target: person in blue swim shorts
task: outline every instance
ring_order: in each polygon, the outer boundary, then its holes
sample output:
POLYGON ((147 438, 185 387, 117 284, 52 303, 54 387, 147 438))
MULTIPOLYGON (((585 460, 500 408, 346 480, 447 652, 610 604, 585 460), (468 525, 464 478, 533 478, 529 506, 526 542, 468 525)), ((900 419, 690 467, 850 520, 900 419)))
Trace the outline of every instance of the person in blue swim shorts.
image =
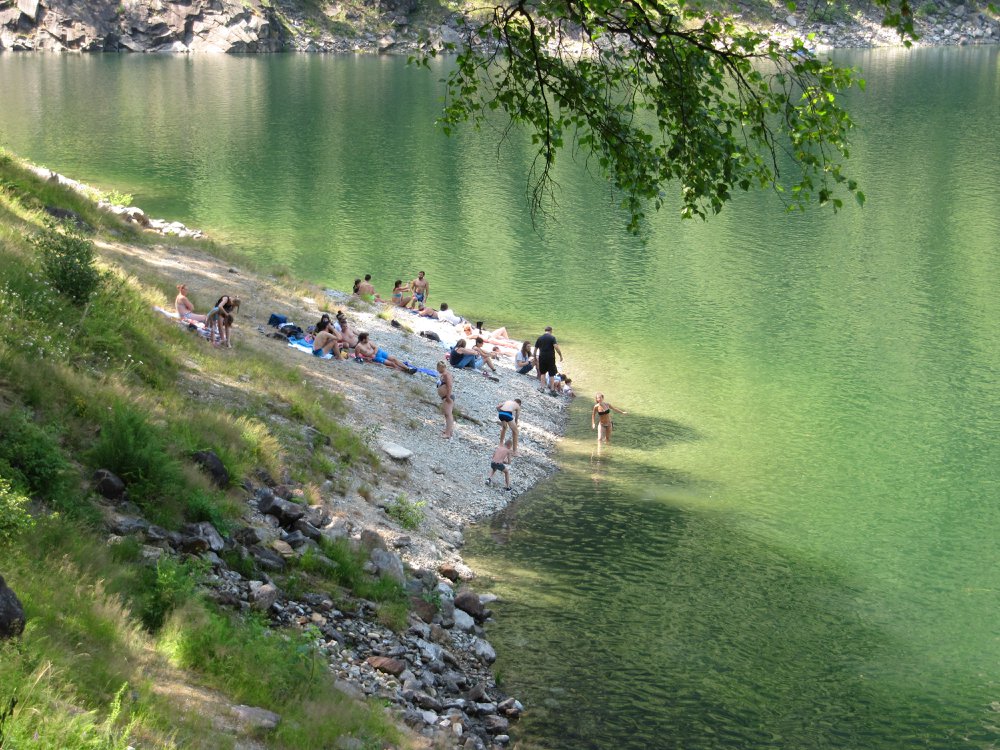
POLYGON ((509 426, 511 431, 512 447, 512 455, 517 455, 517 448, 519 428, 519 419, 521 408, 521 399, 514 399, 505 401, 497 405, 498 419, 500 423, 500 434, 499 443, 503 444, 505 439, 508 427, 509 426))

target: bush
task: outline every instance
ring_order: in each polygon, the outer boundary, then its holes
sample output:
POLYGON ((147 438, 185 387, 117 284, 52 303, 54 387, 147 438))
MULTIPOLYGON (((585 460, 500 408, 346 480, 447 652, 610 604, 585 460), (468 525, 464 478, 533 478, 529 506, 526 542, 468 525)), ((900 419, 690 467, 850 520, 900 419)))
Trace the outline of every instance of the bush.
POLYGON ((128 486, 130 496, 140 502, 154 500, 181 483, 180 465, 166 453, 164 442, 156 431, 146 421, 143 416, 128 406, 117 404, 101 428, 100 438, 88 454, 88 458, 93 467, 107 469, 118 475, 128 486))
POLYGON ((29 499, 15 490, 8 481, 0 477, 0 548, 12 541, 22 533, 33 526, 34 520, 27 510, 29 499))
POLYGON ((425 504, 423 501, 411 502, 405 496, 401 494, 390 504, 386 508, 386 513, 404 528, 410 530, 414 530, 418 528, 424 519, 424 513, 422 509, 425 504))
POLYGON ((139 603, 139 615, 146 628, 154 632, 163 625, 168 615, 176 608, 192 598, 195 590, 196 575, 192 568, 170 557, 162 557, 155 566, 143 569, 140 581, 140 590, 137 596, 139 603))
POLYGON ((68 226, 60 229, 51 224, 32 238, 30 243, 40 252, 43 269, 55 288, 75 303, 82 305, 88 302, 99 286, 101 277, 96 265, 93 244, 81 235, 79 231, 68 226))
POLYGON ((64 509, 69 505, 71 486, 68 470, 69 466, 55 438, 48 431, 31 421, 23 411, 0 412, 0 474, 6 477, 15 488, 64 509))

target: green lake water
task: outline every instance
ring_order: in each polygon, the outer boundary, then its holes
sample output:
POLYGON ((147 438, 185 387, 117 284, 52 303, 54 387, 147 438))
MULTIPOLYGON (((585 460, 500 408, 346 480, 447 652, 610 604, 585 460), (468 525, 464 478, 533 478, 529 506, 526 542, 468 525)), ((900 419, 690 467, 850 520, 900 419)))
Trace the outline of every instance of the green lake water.
POLYGON ((461 314, 507 325, 530 339, 552 323, 580 392, 559 458, 563 471, 469 534, 468 557, 502 598, 488 636, 497 647, 502 684, 530 707, 517 732, 522 748, 620 750, 671 748, 1000 748, 1000 741, 1000 565, 1000 55, 996 48, 840 53, 837 59, 864 69, 869 93, 851 97, 857 123, 850 170, 868 196, 866 208, 786 214, 775 194, 742 195, 710 222, 680 222, 670 210, 653 217, 641 237, 630 237, 605 188, 569 162, 559 166, 558 215, 533 227, 525 206, 525 170, 530 156, 519 137, 497 151, 495 132, 465 133, 448 140, 434 129, 441 75, 408 69, 402 60, 300 56, 200 58, 0 54, 0 145, 80 180, 134 194, 137 206, 240 244, 263 261, 341 288, 368 271, 385 295, 394 279, 426 269, 434 303, 449 301, 461 314), (615 445, 597 452, 589 423, 590 394, 598 388, 629 415, 616 417, 615 445))

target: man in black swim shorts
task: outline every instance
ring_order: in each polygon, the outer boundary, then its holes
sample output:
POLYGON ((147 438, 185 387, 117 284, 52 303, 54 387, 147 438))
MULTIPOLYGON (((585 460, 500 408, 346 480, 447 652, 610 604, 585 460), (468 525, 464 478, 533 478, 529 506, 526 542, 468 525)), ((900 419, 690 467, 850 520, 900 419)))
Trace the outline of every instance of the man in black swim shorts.
POLYGON ((537 368, 540 392, 545 392, 547 384, 546 377, 548 375, 548 389, 553 390, 553 379, 558 372, 555 356, 558 352, 559 362, 563 362, 563 356, 556 339, 553 335, 551 326, 546 326, 544 334, 537 339, 534 348, 534 354, 538 363, 537 368))

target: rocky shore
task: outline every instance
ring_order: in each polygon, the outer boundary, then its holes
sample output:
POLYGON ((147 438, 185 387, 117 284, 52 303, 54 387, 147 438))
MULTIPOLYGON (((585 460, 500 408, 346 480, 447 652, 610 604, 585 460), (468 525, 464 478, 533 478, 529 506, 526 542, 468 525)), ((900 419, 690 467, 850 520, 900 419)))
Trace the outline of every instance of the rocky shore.
MULTIPOLYGON (((438 17, 427 17, 413 0, 389 0, 374 5, 337 3, 323 13, 305 14, 299 5, 258 0, 171 1, 155 3, 102 4, 78 3, 71 0, 10 0, 0 4, 0 50, 84 51, 88 52, 261 53, 288 51, 410 54, 464 42, 476 26, 471 18, 458 12, 438 17)), ((790 14, 780 6, 769 19, 747 10, 736 18, 779 39, 802 38, 817 49, 901 46, 898 34, 881 26, 877 8, 849 13, 841 11, 827 19, 804 7, 790 14)), ((1000 20, 993 14, 940 0, 929 0, 916 10, 917 45, 1000 44, 1000 20)))
MULTIPOLYGON (((484 632, 495 596, 475 588, 474 574, 461 559, 464 526, 495 513, 557 468, 551 456, 565 425, 570 399, 538 392, 536 379, 516 373, 510 356, 503 359, 494 378, 472 370, 454 371, 457 419, 454 438, 445 441, 434 377, 351 360, 323 360, 294 349, 267 320, 275 313, 307 328, 325 310, 344 310, 355 331, 368 331, 376 345, 417 366, 432 369, 462 332, 458 327, 379 303, 370 304, 335 290, 316 288, 315 296, 303 296, 283 281, 234 267, 188 243, 175 246, 166 241, 153 247, 111 242, 99 246, 104 260, 168 289, 182 282, 199 310, 224 292, 242 298, 233 334, 234 349, 213 349, 236 364, 241 353, 283 360, 319 389, 339 393, 348 408, 345 420, 379 458, 378 467, 336 471, 321 487, 301 485, 288 476, 274 477, 261 470, 239 481, 245 504, 242 523, 225 533, 205 521, 172 532, 149 523, 128 499, 127 486, 104 470, 94 477, 95 490, 106 499, 105 515, 110 544, 129 539, 140 544, 142 558, 150 565, 164 556, 201 560, 211 571, 203 583, 207 596, 240 612, 264 612, 275 626, 297 628, 312 640, 345 693, 384 700, 427 746, 477 750, 508 745, 510 725, 525 707, 498 688, 490 667, 496 655, 484 632), (290 591, 284 582, 306 556, 313 569, 337 565, 323 554, 323 544, 340 540, 364 555, 366 571, 396 579, 408 596, 410 614, 402 631, 380 623, 376 605, 343 592, 290 591), (511 467, 513 492, 484 484, 498 433, 496 405, 510 397, 524 402, 518 455, 511 467), (399 503, 419 511, 405 528, 392 509, 399 503)), ((250 407, 237 366, 230 378, 212 379, 192 366, 183 366, 181 378, 191 399, 226 408, 250 407)), ((303 426, 298 444, 285 447, 336 459, 329 437, 303 426)), ((197 231, 160 225, 134 209, 125 217, 161 235, 197 236, 197 231)), ((221 487, 234 483, 217 457, 207 452, 194 457, 221 487)), ((258 721, 263 732, 281 718, 255 708, 240 719, 258 721)), ((447 279, 431 279, 435 306, 446 300, 447 279)), ((36 172, 87 193, 90 188, 44 169, 36 172)), ((289 423, 277 407, 260 419, 289 423)), ((178 325, 165 317, 155 325, 178 325)))

